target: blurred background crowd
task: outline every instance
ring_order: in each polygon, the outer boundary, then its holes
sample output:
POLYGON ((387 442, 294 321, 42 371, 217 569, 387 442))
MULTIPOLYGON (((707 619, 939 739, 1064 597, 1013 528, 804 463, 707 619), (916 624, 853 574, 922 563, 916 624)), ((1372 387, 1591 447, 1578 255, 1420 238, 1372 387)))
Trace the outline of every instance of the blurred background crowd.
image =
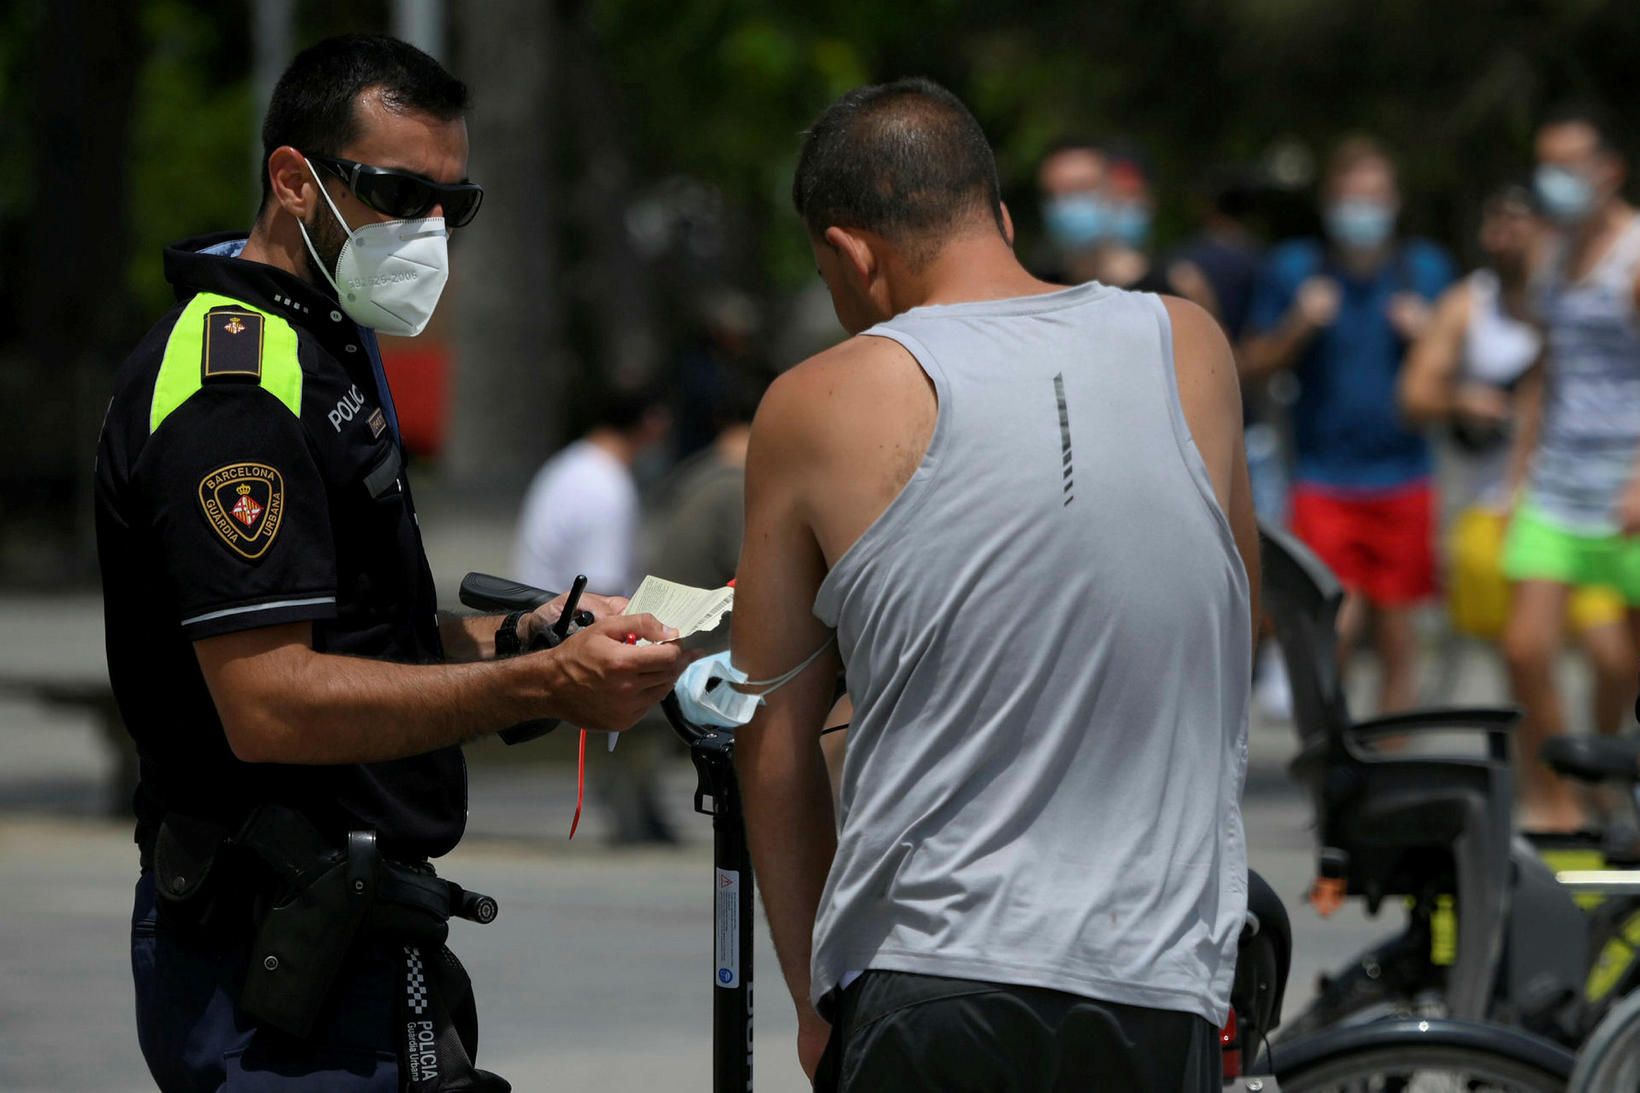
MULTIPOLYGON (((921 73, 952 87, 974 110, 994 142, 1020 251, 1044 278, 1179 293, 1214 313, 1230 337, 1244 382, 1248 459, 1261 518, 1309 541, 1353 589, 1346 634, 1374 654, 1378 708, 1399 709, 1448 688, 1457 642, 1497 643, 1498 689, 1525 704, 1538 736, 1566 726, 1617 732, 1633 699, 1637 658, 1611 589, 1579 588, 1567 616, 1596 682, 1590 711, 1561 710, 1553 678, 1564 603, 1511 603, 1501 555, 1539 418, 1533 373, 1554 296, 1586 282, 1633 287, 1640 269, 1640 229, 1625 218, 1626 168, 1640 138, 1628 119, 1640 5, 1581 0, 1430 5, 1407 0, 1122 0, 1009 7, 943 0, 904 4, 684 0, 661 8, 632 0, 328 0, 148 1, 8 0, 0 17, 0 588, 36 592, 94 587, 88 465, 114 367, 170 302, 158 256, 169 241, 249 224, 257 202, 259 114, 279 69, 305 44, 343 30, 386 29, 430 51, 473 87, 471 177, 487 188, 483 214, 453 239, 451 287, 431 329, 416 340, 383 338, 384 356, 421 491, 459 500, 445 510, 505 512, 513 577, 557 589, 586 572, 595 591, 630 592, 645 573, 710 587, 734 574, 748 421, 772 375, 841 337, 788 195, 799 131, 833 96, 862 82, 921 73), (1594 216, 1611 222, 1590 265, 1578 240, 1594 216)), ((674 835, 648 787, 664 733, 623 750, 606 786, 622 841, 666 841, 674 835)), ((1257 700, 1277 717, 1288 702, 1276 657, 1262 656, 1257 700)), ((1566 804, 1528 781, 1545 813, 1566 804)))

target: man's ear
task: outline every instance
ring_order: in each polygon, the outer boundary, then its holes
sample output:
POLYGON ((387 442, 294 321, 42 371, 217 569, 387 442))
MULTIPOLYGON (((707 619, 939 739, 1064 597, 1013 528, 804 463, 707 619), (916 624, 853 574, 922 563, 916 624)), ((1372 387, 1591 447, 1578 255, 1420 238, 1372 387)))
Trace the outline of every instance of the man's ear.
POLYGON ((878 273, 880 263, 877 255, 863 236, 840 227, 830 227, 824 232, 823 241, 839 255, 846 270, 850 272, 862 287, 869 286, 878 273))
POLYGON ((308 166, 306 158, 296 149, 287 145, 275 149, 268 158, 266 165, 270 180, 274 201, 288 213, 300 220, 305 220, 319 199, 316 189, 318 184, 308 166))
POLYGON ((1015 229, 1010 212, 1005 202, 998 202, 1001 213, 1002 229, 1005 240, 1010 248, 1014 247, 1015 237, 1015 229))

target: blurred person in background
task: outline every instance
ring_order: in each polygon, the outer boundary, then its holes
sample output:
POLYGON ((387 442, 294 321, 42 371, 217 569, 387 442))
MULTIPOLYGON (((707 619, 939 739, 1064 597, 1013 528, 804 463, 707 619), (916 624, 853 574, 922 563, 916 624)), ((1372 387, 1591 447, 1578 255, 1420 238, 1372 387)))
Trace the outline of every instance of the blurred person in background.
POLYGON ((1554 676, 1562 622, 1574 588, 1606 585, 1617 589, 1625 600, 1631 637, 1640 645, 1640 218, 1623 196, 1627 164, 1615 144, 1612 125, 1598 110, 1576 107, 1551 116, 1537 132, 1534 189, 1540 207, 1562 235, 1544 261, 1538 305, 1548 348, 1543 362, 1524 382, 1517 480, 1525 481, 1525 493, 1512 518, 1504 548, 1504 571, 1514 585, 1505 649, 1515 696, 1526 713, 1519 735, 1522 760, 1520 801, 1527 825, 1548 829, 1569 829, 1583 822, 1574 792, 1535 758, 1542 742, 1565 729, 1554 676))
POLYGON ((1052 250, 1047 261, 1037 263, 1039 274, 1045 281, 1073 285, 1091 281, 1143 291, 1173 292, 1154 269, 1148 252, 1153 206, 1148 178, 1136 155, 1112 152, 1086 141, 1066 141, 1052 149, 1038 168, 1038 183, 1044 227, 1052 250))
MULTIPOLYGON (((1169 290, 1200 305, 1216 318, 1234 346, 1240 346, 1265 250, 1251 222, 1256 210, 1259 183, 1251 171, 1232 169, 1211 172, 1198 193, 1200 227, 1166 260, 1165 275, 1169 290)), ((1244 435, 1255 510, 1261 522, 1284 528, 1288 515, 1288 472, 1279 407, 1267 394, 1264 382, 1243 382, 1244 435)), ((1283 718, 1291 716, 1291 695, 1284 662, 1272 641, 1262 641, 1256 660, 1254 700, 1267 716, 1283 718)))
MULTIPOLYGON (((717 378, 714 403, 703 424, 711 427, 709 444, 678 465, 655 486, 643 530, 643 553, 648 574, 696 588, 720 588, 735 578, 744 527, 745 460, 751 422, 766 381, 749 370, 736 368, 717 378)), ((635 733, 601 769, 600 791, 616 819, 616 841, 624 843, 674 843, 678 838, 660 803, 657 780, 661 761, 678 751, 664 716, 655 709, 645 719, 656 732, 635 733)), ((691 639, 689 647, 711 653, 728 648, 730 627, 726 620, 717 630, 691 639)))
POLYGON ((1340 618, 1340 654, 1345 663, 1370 624, 1381 671, 1378 710, 1382 714, 1410 707, 1416 688, 1415 608, 1432 595, 1435 586, 1433 461, 1425 437, 1403 423, 1396 400, 1396 385, 1408 345, 1425 330, 1432 302, 1454 279, 1450 258, 1432 242, 1397 236, 1400 201, 1396 166, 1381 146, 1367 137, 1342 141, 1328 161, 1320 192, 1325 237, 1297 239, 1273 248, 1255 287, 1241 363, 1245 378, 1258 381, 1290 368, 1301 389, 1293 411, 1296 466, 1291 528, 1338 576, 1348 593, 1340 618))
POLYGON ((737 384, 740 373, 757 367, 755 357, 761 320, 757 304, 749 297, 735 289, 721 288, 706 294, 699 304, 694 328, 676 357, 673 448, 677 460, 686 460, 711 445, 717 436, 716 414, 727 392, 737 384))
POLYGON ((1153 213, 1153 198, 1148 175, 1137 156, 1123 155, 1113 159, 1107 172, 1105 191, 1111 226, 1104 244, 1096 251, 1094 262, 1094 279, 1116 287, 1141 291, 1169 293, 1177 292, 1152 262, 1150 248, 1153 213))
POLYGON ((1196 233, 1175 249, 1166 262, 1166 275, 1175 292, 1203 307, 1217 319, 1234 345, 1242 337, 1263 255, 1263 244, 1252 227, 1257 191, 1255 180, 1245 171, 1215 171, 1202 186, 1199 204, 1200 222, 1196 233))
MULTIPOLYGON (((656 392, 642 388, 610 390, 599 398, 590 431, 547 461, 534 478, 522 507, 515 550, 514 575, 519 581, 554 591, 566 590, 580 573, 588 576, 588 587, 609 588, 630 596, 638 582, 637 559, 641 513, 633 465, 667 441, 672 417, 656 392)), ((676 835, 660 807, 653 754, 660 745, 653 733, 637 733, 627 745, 594 767, 594 789, 612 817, 612 840, 618 844, 676 843, 676 835)))
MULTIPOLYGON (((744 527, 744 486, 746 451, 751 422, 767 381, 749 372, 736 369, 720 384, 715 405, 707 420, 713 427, 711 444, 677 466, 656 488, 653 513, 646 522, 648 572, 665 579, 700 588, 719 588, 735 578, 744 527)), ((727 626, 714 635, 718 649, 727 647, 727 626)))
POLYGON ((579 573, 588 576, 588 586, 630 595, 639 579, 635 566, 641 508, 632 465, 667 439, 672 417, 657 394, 647 389, 615 389, 599 396, 588 432, 548 460, 534 477, 523 502, 515 545, 513 574, 518 581, 559 592, 568 588, 579 573))
MULTIPOLYGON (((1510 486, 1515 390, 1538 360, 1544 344, 1530 303, 1533 259, 1543 250, 1544 228, 1527 187, 1511 183, 1493 192, 1484 203, 1478 241, 1485 263, 1447 291, 1438 302, 1428 330, 1413 346, 1398 390, 1402 409, 1410 423, 1444 428, 1448 440, 1442 445, 1444 501, 1453 517, 1448 535, 1447 593, 1451 624, 1457 632, 1491 643, 1501 640, 1509 616, 1510 590, 1502 566, 1503 543, 1515 499, 1510 486)), ((1635 662, 1620 594, 1608 586, 1584 586, 1573 591, 1566 620, 1577 633, 1594 675, 1592 722, 1603 733, 1617 730, 1633 697, 1635 662)))
POLYGON ((1037 176, 1041 215, 1050 252, 1037 264, 1041 278, 1054 283, 1078 284, 1097 279, 1097 255, 1112 232, 1112 215, 1105 188, 1109 163, 1105 150, 1089 141, 1069 138, 1052 147, 1039 166, 1037 176))

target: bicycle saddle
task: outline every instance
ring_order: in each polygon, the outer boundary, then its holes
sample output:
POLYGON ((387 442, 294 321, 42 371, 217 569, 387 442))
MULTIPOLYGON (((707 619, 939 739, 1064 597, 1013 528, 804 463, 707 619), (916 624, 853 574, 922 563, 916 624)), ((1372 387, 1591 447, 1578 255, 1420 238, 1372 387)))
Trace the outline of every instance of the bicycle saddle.
POLYGON ((1615 781, 1629 783, 1640 781, 1640 737, 1561 736, 1548 741, 1540 747, 1539 757, 1559 775, 1589 783, 1615 781))

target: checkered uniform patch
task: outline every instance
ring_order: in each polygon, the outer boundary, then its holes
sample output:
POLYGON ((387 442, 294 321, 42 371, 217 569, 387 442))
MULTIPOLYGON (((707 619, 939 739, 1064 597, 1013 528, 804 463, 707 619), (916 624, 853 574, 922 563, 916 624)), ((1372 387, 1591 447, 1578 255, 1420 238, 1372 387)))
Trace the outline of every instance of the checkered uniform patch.
POLYGON ((418 1015, 424 1013, 427 1007, 427 989, 422 960, 418 948, 406 946, 404 950, 407 960, 407 973, 406 982, 407 998, 411 1011, 418 1015))

